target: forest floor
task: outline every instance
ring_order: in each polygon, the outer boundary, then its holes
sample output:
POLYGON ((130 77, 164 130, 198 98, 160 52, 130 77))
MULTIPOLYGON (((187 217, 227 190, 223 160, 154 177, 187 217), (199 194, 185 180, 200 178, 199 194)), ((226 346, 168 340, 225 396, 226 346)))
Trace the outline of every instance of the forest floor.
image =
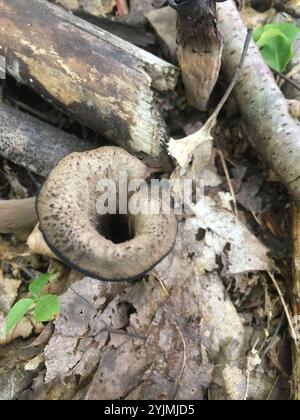
MULTIPOLYGON (((207 207, 207 224, 181 225, 175 252, 143 279, 132 284, 106 285, 75 272, 60 261, 29 251, 27 243, 31 230, 0 235, 0 324, 3 328, 7 314, 17 300, 27 295, 29 282, 43 274, 55 271, 56 275, 47 288, 48 292, 60 295, 62 311, 56 320, 43 324, 36 321, 31 313, 27 315, 8 338, 0 334, 0 400, 23 399, 98 399, 110 398, 157 399, 290 399, 292 394, 293 344, 287 312, 291 306, 293 251, 293 199, 277 174, 251 145, 236 99, 232 94, 220 113, 213 135, 214 139, 209 166, 210 180, 213 174, 219 181, 208 187, 208 195, 216 204, 207 207), (243 230, 245 243, 238 245, 229 239, 217 242, 216 238, 230 233, 229 224, 235 233, 243 230), (198 271, 189 271, 189 260, 194 264, 193 256, 181 255, 185 245, 192 253, 207 253, 205 257, 197 256, 198 271), (79 321, 75 312, 76 305, 85 313, 79 321), (244 264, 245 252, 252 260, 252 268, 244 264), (190 238, 194 228, 198 231, 198 242, 190 238), (197 289, 190 285, 198 281, 207 286, 197 289), (238 259, 240 263, 239 271, 230 270, 238 259), (218 311, 224 311, 231 319, 222 319, 218 311), (102 321, 107 327, 95 333, 102 321), (185 307, 178 309, 177 303, 183 299, 185 307), (110 385, 102 384, 113 375, 110 385), (197 242, 202 251, 194 251, 197 242), (131 365, 130 373, 123 365, 131 365)), ((58 0, 52 2, 164 59, 171 60, 168 44, 168 28, 161 29, 157 35, 151 14, 167 4, 162 0, 105 1, 58 0)), ((8 74, 1 84, 3 102, 86 141, 96 141, 99 147, 110 143, 93 130, 54 106, 29 87, 24 86, 8 74)), ((173 139, 181 139, 201 129, 217 105, 228 85, 222 71, 211 97, 208 112, 202 112, 188 105, 181 80, 165 114, 168 132, 173 139)), ((44 178, 4 158, 0 158, 0 200, 32 198, 40 191, 44 178)), ((299 23, 290 11, 300 11, 300 3, 290 2, 286 15, 270 5, 263 12, 246 5, 241 13, 246 24, 255 28, 264 23, 273 22, 281 16, 299 23)))

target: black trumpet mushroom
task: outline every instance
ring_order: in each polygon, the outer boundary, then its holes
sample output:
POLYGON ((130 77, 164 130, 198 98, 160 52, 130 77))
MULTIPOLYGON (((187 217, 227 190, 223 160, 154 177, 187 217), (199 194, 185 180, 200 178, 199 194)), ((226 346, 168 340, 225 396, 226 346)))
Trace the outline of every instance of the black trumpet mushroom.
POLYGON ((174 214, 155 214, 147 213, 131 215, 111 214, 102 215, 98 214, 97 207, 98 182, 103 178, 108 179, 118 185, 120 171, 126 174, 128 182, 135 179, 146 179, 149 175, 149 168, 137 158, 120 148, 116 147, 103 147, 98 149, 81 153, 73 153, 62 159, 47 179, 38 197, 36 206, 40 224, 40 229, 47 244, 56 256, 76 270, 94 278, 106 281, 126 281, 138 279, 148 272, 169 253, 175 242, 177 231, 177 222, 174 214))

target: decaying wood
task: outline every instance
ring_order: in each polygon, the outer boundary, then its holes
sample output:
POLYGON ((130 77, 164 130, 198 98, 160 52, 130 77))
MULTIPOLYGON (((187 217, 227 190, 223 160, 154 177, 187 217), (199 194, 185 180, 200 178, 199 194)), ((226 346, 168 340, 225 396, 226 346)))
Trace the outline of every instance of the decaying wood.
MULTIPOLYGON (((193 215, 179 225, 176 243, 170 254, 155 267, 151 275, 142 281, 130 285, 103 283, 87 278, 73 285, 62 297, 62 314, 55 322, 55 331, 45 350, 46 378, 47 386, 54 386, 59 379, 69 380, 78 375, 86 386, 73 395, 74 399, 204 399, 208 387, 213 398, 241 399, 246 398, 265 399, 276 386, 266 373, 249 372, 246 358, 247 344, 249 337, 240 317, 226 294, 216 256, 222 255, 222 273, 233 275, 244 270, 268 270, 271 265, 267 255, 267 250, 247 229, 228 208, 225 194, 223 204, 219 193, 214 199, 207 197, 192 207, 193 215), (200 228, 207 233, 200 241, 197 236, 200 228), (228 246, 228 256, 224 255, 224 248, 228 246), (129 315, 128 307, 134 312, 129 315)), ((204 176, 210 164, 213 150, 212 141, 207 140, 193 147, 193 162, 198 157, 197 175, 204 176)), ((193 179, 188 160, 186 168, 173 174, 193 179)), ((39 392, 36 386, 34 391, 39 392)))
POLYGON ((217 16, 215 0, 196 0, 192 2, 187 1, 186 5, 184 0, 179 4, 174 0, 169 0, 169 4, 177 10, 177 54, 182 74, 188 100, 190 104, 201 110, 206 110, 210 96, 218 78, 221 65, 221 61, 223 45, 223 41, 217 26, 217 16))
POLYGON ((64 110, 68 112, 87 125, 121 146, 133 151, 155 156, 159 154, 161 144, 167 137, 163 119, 160 110, 168 100, 168 91, 175 88, 177 76, 177 68, 142 50, 44 0, 0 0, 0 47, 6 59, 8 72, 20 82, 26 83, 64 110))
MULTIPOLYGON (((296 198, 300 198, 300 123, 290 115, 287 101, 276 84, 272 73, 265 63, 257 47, 252 42, 239 81, 235 89, 235 94, 243 118, 251 137, 254 146, 281 177, 286 185, 296 198)), ((233 0, 218 4, 219 26, 224 38, 223 66, 230 81, 240 60, 247 31, 240 17, 233 0)))
POLYGON ((74 12, 75 15, 119 37, 137 46, 142 48, 147 49, 147 47, 155 45, 155 39, 153 35, 149 32, 145 32, 143 25, 135 26, 129 22, 125 21, 121 18, 117 19, 114 17, 110 18, 106 16, 106 17, 95 16, 85 12, 83 10, 79 10, 74 12))
MULTIPOLYGON (((294 196, 300 197, 300 123, 289 113, 289 105, 285 98, 276 84, 272 73, 268 68, 256 46, 251 42, 246 61, 242 71, 240 79, 235 88, 235 93, 243 119, 246 123, 247 131, 251 136, 253 145, 280 176, 282 180, 294 196)), ((231 80, 240 59, 247 33, 247 29, 243 23, 233 0, 216 4, 219 17, 219 28, 224 39, 224 47, 222 60, 229 82, 231 80)))
POLYGON ((0 102, 0 155, 5 158, 29 170, 38 175, 46 177, 61 158, 74 151, 83 151, 95 148, 94 144, 87 141, 83 141, 48 124, 39 120, 12 107, 0 102))
POLYGON ((294 400, 300 400, 300 356, 299 352, 300 336, 300 201, 294 203, 293 222, 294 245, 293 250, 293 291, 292 295, 293 299, 293 308, 294 324, 296 333, 298 333, 298 337, 295 337, 298 344, 298 348, 294 345, 293 354, 294 358, 293 367, 293 384, 294 400))
MULTIPOLYGON (((130 285, 104 283, 88 278, 74 284, 61 298, 61 315, 55 320, 55 330, 45 350, 46 377, 42 371, 28 393, 29 399, 32 389, 34 398, 50 399, 50 395, 58 395, 62 398, 87 399, 205 399, 209 387, 212 398, 233 399, 266 399, 272 391, 278 392, 277 385, 264 369, 263 363, 257 370, 252 372, 247 363, 247 352, 253 331, 248 331, 227 294, 222 279, 223 275, 233 276, 247 270, 269 270, 269 262, 266 249, 247 230, 231 211, 228 205, 228 198, 224 192, 208 198, 194 206, 194 216, 180 223, 177 241, 171 254, 160 263, 149 277, 130 285), (199 239, 198 234, 200 229, 205 232, 204 238, 199 239)), ((194 154, 198 164, 202 163, 200 174, 207 173, 212 155, 203 153, 208 148, 195 147, 194 154)), ((185 167, 184 176, 191 175, 185 167)), ((212 153, 212 141, 210 147, 212 153)))

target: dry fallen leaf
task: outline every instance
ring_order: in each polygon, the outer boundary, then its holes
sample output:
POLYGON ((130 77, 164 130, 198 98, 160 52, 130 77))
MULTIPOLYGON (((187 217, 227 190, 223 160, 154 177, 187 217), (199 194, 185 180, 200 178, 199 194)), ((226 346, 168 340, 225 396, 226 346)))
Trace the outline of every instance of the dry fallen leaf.
POLYGON ((29 337, 32 333, 33 329, 33 327, 31 323, 27 318, 23 318, 18 324, 13 331, 11 331, 7 337, 5 336, 4 331, 6 319, 5 315, 1 312, 0 313, 0 345, 5 345, 20 337, 25 338, 29 337))
POLYGON ((3 276, 3 273, 0 269, 0 311, 5 312, 3 313, 8 313, 12 306, 16 300, 18 293, 19 288, 21 284, 21 280, 17 280, 9 278, 3 276))

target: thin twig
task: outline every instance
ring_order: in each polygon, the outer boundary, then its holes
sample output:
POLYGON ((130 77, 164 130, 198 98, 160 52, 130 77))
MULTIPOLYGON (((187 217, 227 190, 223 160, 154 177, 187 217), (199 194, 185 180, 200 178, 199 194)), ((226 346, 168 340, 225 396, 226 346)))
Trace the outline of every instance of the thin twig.
POLYGON ((300 91, 300 87, 296 82, 291 79, 286 75, 285 75, 282 73, 275 70, 272 71, 282 79, 293 86, 293 87, 299 91, 300 91))
POLYGON ((179 388, 180 384, 186 365, 187 358, 188 358, 186 341, 184 335, 181 330, 180 326, 177 324, 176 323, 176 327, 180 335, 183 345, 183 359, 181 369, 178 377, 176 380, 176 385, 175 396, 176 398, 179 388))
POLYGON ((164 283, 161 279, 158 279, 159 282, 164 292, 167 297, 170 297, 170 295, 164 283))
POLYGON ((221 162, 226 178, 229 189, 231 195, 234 208, 234 212, 237 217, 238 214, 237 202, 235 192, 233 187, 228 169, 228 167, 223 153, 221 149, 218 149, 218 152, 220 156, 221 162))
POLYGON ((297 334, 294 327, 291 312, 287 304, 286 303, 282 292, 275 277, 271 272, 267 272, 273 283, 276 289, 282 303, 288 322, 293 340, 295 341, 295 346, 296 346, 298 351, 299 351, 299 347, 297 343, 297 334))
POLYGON ((253 31, 252 29, 248 29, 247 34, 244 45, 243 51, 239 65, 238 65, 230 83, 223 97, 220 101, 210 118, 217 118, 217 117, 233 90, 238 80, 246 58, 252 37, 252 33, 253 31))
POLYGON ((280 375, 278 375, 274 382, 272 387, 266 399, 267 400, 269 400, 278 382, 280 378, 280 375))
POLYGON ((171 297, 170 296, 170 294, 166 286, 163 281, 164 280, 162 280, 157 276, 153 273, 152 272, 153 277, 159 282, 163 290, 163 291, 167 298, 171 297))
POLYGON ((274 333, 266 347, 261 356, 260 356, 262 360, 264 359, 271 348, 276 341, 278 335, 283 324, 284 318, 284 312, 282 312, 279 322, 274 333))
MULTIPOLYGON (((245 61, 250 44, 252 38, 252 34, 253 30, 252 29, 248 29, 240 62, 232 78, 231 82, 226 91, 223 97, 210 117, 209 120, 213 126, 216 120, 218 115, 232 92, 238 80, 245 61)), ((226 162, 222 150, 218 149, 221 159, 222 165, 224 170, 227 181, 232 198, 234 206, 234 210, 236 217, 238 213, 237 203, 235 194, 230 177, 226 162)))

